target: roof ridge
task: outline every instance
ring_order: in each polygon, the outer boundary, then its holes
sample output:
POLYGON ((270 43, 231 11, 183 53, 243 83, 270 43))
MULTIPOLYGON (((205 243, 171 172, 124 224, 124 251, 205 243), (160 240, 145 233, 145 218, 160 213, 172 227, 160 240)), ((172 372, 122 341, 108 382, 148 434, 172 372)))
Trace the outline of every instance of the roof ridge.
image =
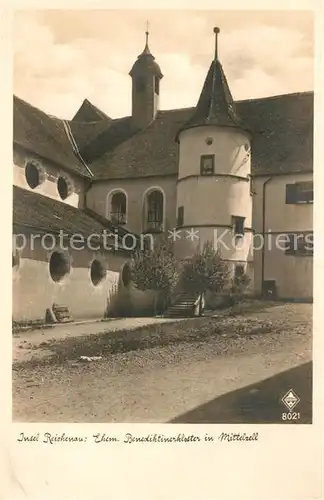
POLYGON ((270 96, 259 97, 251 98, 236 100, 233 102, 237 103, 248 102, 252 102, 262 100, 269 100, 276 99, 284 97, 291 97, 301 95, 306 95, 314 94, 314 90, 309 90, 311 91, 304 91, 294 92, 282 94, 278 94, 270 96))
MULTIPOLYGON (((299 95, 314 94, 314 90, 304 91, 292 92, 281 94, 277 94, 272 96, 268 96, 249 98, 234 100, 234 103, 248 102, 260 100, 269 100, 278 98, 283 97, 287 97, 299 95)), ((74 119, 63 119, 56 116, 48 113, 36 106, 18 96, 13 93, 13 98, 18 100, 22 102, 26 105, 42 113, 48 117, 55 120, 70 122, 74 119)), ((165 109, 161 109, 157 111, 157 115, 162 113, 166 113, 190 110, 195 108, 194 104, 193 106, 165 109)), ((131 118, 131 115, 126 115, 122 117, 114 118, 110 117, 106 115, 109 121, 113 121, 114 122, 128 118, 131 118)), ((93 121, 75 121, 75 123, 90 124, 98 123, 104 120, 97 120, 93 121)), ((91 103, 86 97, 83 102, 88 101, 93 107, 97 107, 91 103)), ((98 107, 97 109, 101 111, 98 107)))

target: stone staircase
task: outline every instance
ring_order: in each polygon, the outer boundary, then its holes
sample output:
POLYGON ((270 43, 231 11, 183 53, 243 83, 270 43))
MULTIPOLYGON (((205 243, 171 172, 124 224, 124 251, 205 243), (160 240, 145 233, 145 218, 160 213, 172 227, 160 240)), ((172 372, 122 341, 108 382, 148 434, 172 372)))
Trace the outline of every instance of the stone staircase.
POLYGON ((181 293, 177 298, 173 304, 166 310, 163 316, 167 318, 172 318, 193 317, 195 314, 195 305, 199 298, 199 294, 189 293, 181 293))

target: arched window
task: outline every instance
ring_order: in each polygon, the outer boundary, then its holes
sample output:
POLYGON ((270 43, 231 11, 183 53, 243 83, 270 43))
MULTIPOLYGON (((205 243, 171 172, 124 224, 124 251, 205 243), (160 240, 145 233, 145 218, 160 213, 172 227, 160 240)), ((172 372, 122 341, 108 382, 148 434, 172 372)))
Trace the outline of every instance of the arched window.
POLYGON ((91 265, 90 272, 90 276, 92 284, 95 286, 99 285, 106 277, 107 273, 107 270, 99 260, 95 259, 92 263, 91 265))
POLYGON ((163 225, 164 203, 164 197, 162 192, 158 189, 154 189, 146 195, 145 211, 145 232, 163 232, 163 225))
POLYGON ((127 221, 127 201, 126 194, 121 191, 113 193, 110 199, 110 212, 109 216, 112 223, 119 225, 124 225, 127 221))

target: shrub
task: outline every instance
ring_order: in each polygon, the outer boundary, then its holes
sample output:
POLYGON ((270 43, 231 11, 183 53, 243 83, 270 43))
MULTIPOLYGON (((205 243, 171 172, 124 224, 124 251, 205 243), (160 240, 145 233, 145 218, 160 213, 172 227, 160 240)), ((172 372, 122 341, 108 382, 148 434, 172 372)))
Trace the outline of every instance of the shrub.
POLYGON ((208 290, 215 292, 221 292, 229 285, 230 279, 230 268, 227 262, 222 259, 219 251, 214 248, 211 242, 206 242, 201 250, 198 250, 193 256, 193 257, 184 262, 181 275, 181 281, 183 288, 187 291, 195 292, 200 294, 199 316, 202 312, 202 294, 208 290))
POLYGON ((167 242, 153 248, 135 252, 132 261, 132 280, 137 288, 142 291, 149 290, 158 291, 161 298, 157 303, 155 313, 159 313, 163 312, 169 303, 171 295, 178 282, 179 276, 179 264, 173 253, 172 243, 167 242))

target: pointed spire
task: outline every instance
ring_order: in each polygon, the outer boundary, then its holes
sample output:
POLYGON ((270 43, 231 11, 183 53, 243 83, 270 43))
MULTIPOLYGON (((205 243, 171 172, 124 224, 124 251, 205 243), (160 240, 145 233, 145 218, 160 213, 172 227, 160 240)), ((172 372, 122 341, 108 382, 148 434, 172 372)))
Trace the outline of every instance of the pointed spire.
POLYGON ((141 55, 151 55, 153 57, 151 53, 148 45, 149 31, 149 23, 147 20, 146 25, 146 32, 145 30, 146 41, 144 49, 141 55))
POLYGON ((136 71, 149 71, 153 73, 161 79, 163 75, 159 66, 155 61, 155 58, 151 52, 149 48, 148 42, 149 36, 149 23, 147 20, 146 24, 145 39, 145 46, 143 52, 137 56, 137 59, 134 64, 129 74, 132 76, 136 71))
POLYGON ((221 64, 218 58, 218 36, 220 32, 220 28, 216 27, 212 30, 215 34, 215 45, 214 58, 211 64, 202 89, 201 94, 194 112, 191 118, 183 127, 178 134, 183 130, 197 126, 210 125, 241 128, 246 130, 235 110, 235 105, 221 64))

